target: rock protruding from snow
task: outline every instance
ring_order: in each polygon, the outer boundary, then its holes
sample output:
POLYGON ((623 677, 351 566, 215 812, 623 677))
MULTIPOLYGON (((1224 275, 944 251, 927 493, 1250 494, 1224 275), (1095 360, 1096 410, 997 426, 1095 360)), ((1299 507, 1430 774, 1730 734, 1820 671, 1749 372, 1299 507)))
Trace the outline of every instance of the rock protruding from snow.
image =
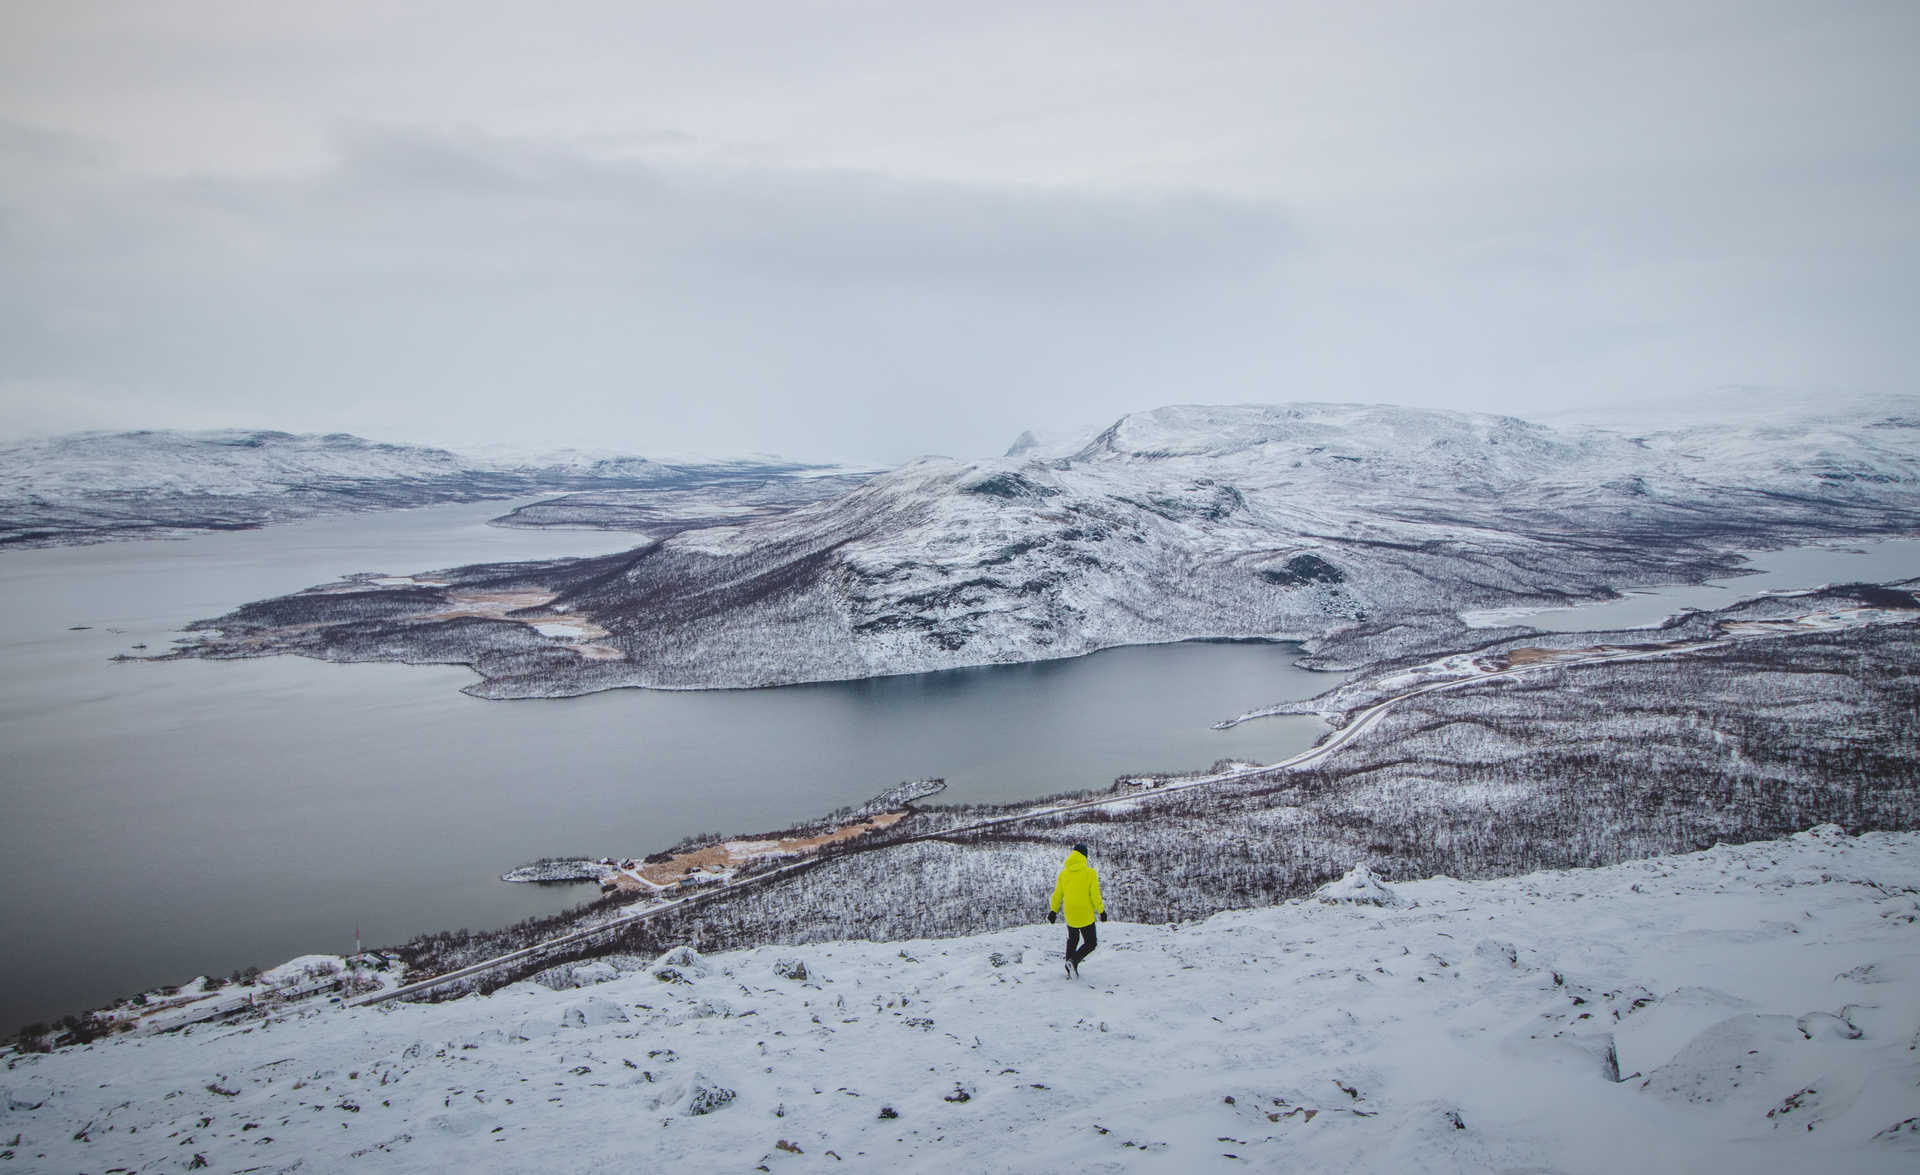
POLYGON ((1402 899, 1365 864, 1357 864, 1338 880, 1323 885, 1316 890, 1314 896, 1320 902, 1330 904, 1348 904, 1393 907, 1403 904, 1402 899))
POLYGON ((647 971, 659 982, 672 983, 689 983, 707 974, 709 969, 704 959, 689 946, 684 945, 665 952, 647 971))
POLYGON ((670 1085, 667 1090, 654 1099, 655 1109, 668 1110, 689 1117, 700 1117, 724 1108, 735 1101, 737 1092, 704 1074, 696 1074, 687 1081, 670 1085))
POLYGON ((44 1081, 30 1081, 25 1084, 8 1088, 0 1098, 7 1110, 15 1112, 37 1110, 52 1099, 52 1088, 44 1081))

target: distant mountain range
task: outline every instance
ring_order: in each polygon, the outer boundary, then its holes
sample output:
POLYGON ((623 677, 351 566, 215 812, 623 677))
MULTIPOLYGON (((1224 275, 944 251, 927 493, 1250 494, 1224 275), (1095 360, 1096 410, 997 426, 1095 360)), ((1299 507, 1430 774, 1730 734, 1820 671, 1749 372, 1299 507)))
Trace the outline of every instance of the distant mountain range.
POLYGON ((1838 537, 1920 533, 1920 417, 1880 414, 1794 427, 1736 424, 1639 435, 1589 428, 1553 429, 1513 418, 1379 406, 1296 404, 1246 407, 1171 407, 1128 416, 1071 449, 1022 439, 1013 456, 970 462, 928 458, 880 475, 843 495, 768 517, 689 528, 629 552, 590 559, 436 572, 431 581, 394 588, 332 585, 206 622, 213 635, 188 655, 247 656, 289 651, 327 658, 471 663, 487 679, 472 691, 498 697, 568 694, 628 685, 682 688, 779 684, 1070 656, 1116 645, 1200 638, 1322 638, 1365 631, 1391 647, 1397 631, 1457 622, 1458 609, 1598 598, 1629 584, 1694 581, 1736 569, 1731 550, 1838 537), (474 617, 458 600, 507 590, 528 601, 510 616, 474 617))
POLYGON ((199 531, 249 528, 318 515, 514 497, 572 490, 677 489, 790 477, 819 468, 774 460, 669 464, 634 456, 569 452, 530 458, 481 457, 430 447, 377 443, 347 434, 297 435, 272 431, 223 430, 203 432, 152 431, 82 433, 0 447, 0 547, 50 546, 121 539, 174 536, 199 531))

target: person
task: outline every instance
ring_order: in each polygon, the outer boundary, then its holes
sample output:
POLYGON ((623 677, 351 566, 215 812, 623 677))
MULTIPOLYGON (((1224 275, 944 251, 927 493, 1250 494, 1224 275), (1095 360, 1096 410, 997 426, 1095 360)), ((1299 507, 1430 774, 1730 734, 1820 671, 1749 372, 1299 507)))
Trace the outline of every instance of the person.
POLYGON ((1058 875, 1049 903, 1048 921, 1051 925, 1061 913, 1065 914, 1068 930, 1064 972, 1068 978, 1077 978, 1079 964, 1097 948, 1096 920, 1104 922, 1107 918, 1099 887, 1098 874, 1087 862, 1087 845, 1075 844, 1058 875))

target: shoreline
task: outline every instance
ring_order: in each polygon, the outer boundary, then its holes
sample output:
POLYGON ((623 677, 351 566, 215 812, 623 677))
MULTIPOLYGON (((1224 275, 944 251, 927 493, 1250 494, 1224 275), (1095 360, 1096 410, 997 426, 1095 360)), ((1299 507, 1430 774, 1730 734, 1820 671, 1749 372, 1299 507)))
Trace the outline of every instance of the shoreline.
POLYGON ((943 779, 909 780, 888 789, 840 820, 831 815, 782 830, 710 840, 703 838, 638 857, 548 858, 501 873, 500 881, 517 884, 598 883, 603 893, 660 894, 704 884, 730 881, 740 869, 767 862, 797 860, 892 827, 909 814, 914 804, 947 789, 943 779))
MULTIPOLYGON (((615 894, 657 896, 668 891, 717 883, 723 888, 743 875, 760 876, 767 866, 805 863, 864 837, 888 830, 905 818, 913 801, 935 794, 945 785, 933 781, 919 781, 902 787, 931 788, 906 795, 893 788, 857 810, 772 833, 730 837, 655 854, 651 876, 637 861, 631 870, 617 870, 630 881, 615 884, 615 894)), ((1459 654, 1424 668, 1444 668, 1463 658, 1476 662, 1473 674, 1450 678, 1377 666, 1382 671, 1365 681, 1345 683, 1319 696, 1350 716, 1367 696, 1377 697, 1385 686, 1406 687, 1418 692, 1530 668, 1548 670, 1560 663, 1656 657, 1691 651, 1702 633, 1675 634, 1679 639, 1626 647, 1602 647, 1589 643, 1558 649, 1518 644, 1518 640, 1552 639, 1556 634, 1537 633, 1507 640, 1514 648, 1459 654), (1500 665, 1476 663, 1497 656, 1500 665)), ((1758 610, 1754 616, 1714 622, 1726 641, 1775 638, 1793 631, 1822 632, 1848 627, 1852 622, 1830 608, 1823 622, 1803 624, 1763 613, 1793 608, 1795 599, 1821 595, 1817 591, 1794 594, 1771 592, 1743 602, 1758 610)), ((1118 782, 1109 792, 1154 793, 1163 789, 1155 776, 1138 776, 1118 782)), ((1010 820, 1034 819, 1039 801, 1012 805, 1010 820)), ((1876 610, 1870 607, 1851 608, 1856 619, 1876 610)), ((1323 738, 1314 748, 1324 755, 1329 743, 1323 738)), ((1089 801, 1097 805, 1116 802, 1108 796, 1089 801)), ((1181 780, 1182 788, 1211 779, 1181 780)), ((1240 775, 1274 770, 1256 767, 1240 775)), ((1870 616, 1861 623, 1879 622, 1870 616)), ((1905 612, 1894 619, 1909 620, 1905 612)), ((1334 736, 1333 746, 1345 740, 1334 736)))
MULTIPOLYGON (((477 677, 459 692, 486 701, 561 700, 629 689, 669 692, 732 691, 843 683, 1072 660, 1120 648, 1193 643, 1267 643, 1299 646, 1298 667, 1320 672, 1358 671, 1396 655, 1394 630, 1444 632, 1462 641, 1516 627, 1556 633, 1586 612, 1651 597, 1712 587, 1738 593, 1742 580, 1777 572, 1754 564, 1751 556, 1867 552, 1920 540, 1910 529, 1809 538, 1803 535, 1716 549, 1692 563, 1668 565, 1669 576, 1610 585, 1574 602, 1526 588, 1503 593, 1519 603, 1474 606, 1471 602, 1396 613, 1391 630, 1377 631, 1367 622, 1326 616, 1315 626, 1260 632, 1198 628, 1087 641, 1082 647, 997 650, 973 660, 947 651, 923 651, 900 662, 727 673, 680 681, 636 662, 616 631, 567 605, 554 605, 562 593, 544 581, 503 589, 462 582, 457 567, 397 576, 353 574, 288 595, 246 605, 225 618, 194 621, 166 651, 113 657, 114 661, 242 660, 291 655, 327 662, 462 666, 477 677), (406 593, 430 595, 392 617, 375 621, 314 619, 272 625, 241 618, 268 606, 327 609, 328 598, 347 598, 352 606, 394 599, 406 593), (510 662, 512 672, 486 669, 510 662)), ((524 564, 529 574, 556 567, 636 555, 631 551, 608 556, 524 564)), ((1661 621, 1584 630, 1659 629, 1661 621)), ((1868 579, 1888 582, 1908 576, 1876 573, 1868 579)), ((1671 615, 1699 609, 1675 603, 1671 615)))
MULTIPOLYGON (((907 837, 883 837, 874 848, 959 834, 973 827, 1043 820, 1048 814, 1153 799, 1226 779, 1254 778, 1325 757, 1373 725, 1389 705, 1437 690, 1582 664, 1679 657, 1698 651, 1802 634, 1832 634, 1880 624, 1912 624, 1917 607, 1910 592, 1861 587, 1851 596, 1828 589, 1756 595, 1739 614, 1700 614, 1668 626, 1672 640, 1611 646, 1590 641, 1556 649, 1533 642, 1556 634, 1517 634, 1501 647, 1488 647, 1400 670, 1385 665, 1369 678, 1342 683, 1319 696, 1323 717, 1336 709, 1347 717, 1325 737, 1286 763, 1197 776, 1138 776, 1118 779, 1105 793, 1078 792, 1071 803, 1048 807, 1045 800, 1001 806, 1009 814, 967 824, 962 807, 936 819, 932 831, 903 830, 907 837)), ((712 887, 716 892, 761 883, 842 852, 857 851, 861 840, 888 831, 919 810, 913 804, 946 789, 942 779, 920 779, 892 787, 861 806, 780 831, 706 839, 629 862, 607 862, 618 877, 608 898, 622 914, 610 922, 627 922, 648 912, 633 903, 712 887)), ((588 905, 544 922, 596 930, 588 905)), ((407 968, 395 972, 385 989, 414 984, 407 968)))

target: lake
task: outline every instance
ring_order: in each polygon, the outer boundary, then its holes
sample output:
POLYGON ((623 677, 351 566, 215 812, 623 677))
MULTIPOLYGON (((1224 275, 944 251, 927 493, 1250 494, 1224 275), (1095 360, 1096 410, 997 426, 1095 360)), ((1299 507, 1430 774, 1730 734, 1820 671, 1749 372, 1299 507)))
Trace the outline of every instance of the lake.
POLYGON ((1489 627, 1507 624, 1522 624, 1549 631, 1587 631, 1655 627, 1684 609, 1714 610, 1769 590, 1792 590, 1846 582, 1887 582, 1920 576, 1920 539, 1851 540, 1837 545, 1742 552, 1754 573, 1697 584, 1633 589, 1614 600, 1545 609, 1497 609, 1461 614, 1470 625, 1489 627))
POLYGON ((195 538, 0 553, 0 794, 7 816, 0 834, 1 1032, 196 975, 352 948, 356 926, 370 947, 438 929, 503 925, 596 896, 594 886, 538 887, 497 882, 502 870, 547 855, 643 855, 695 832, 767 831, 865 800, 903 778, 946 777, 950 802, 998 802, 1105 785, 1124 772, 1203 768, 1224 757, 1273 762, 1312 744, 1325 730, 1317 718, 1274 718, 1216 733, 1209 724, 1253 707, 1315 695, 1340 679, 1293 668, 1291 644, 1197 643, 1116 649, 1079 659, 775 689, 685 692, 625 690, 563 700, 479 701, 457 691, 476 678, 462 667, 335 665, 288 657, 238 662, 112 663, 114 654, 167 648, 185 623, 355 572, 408 573, 474 562, 606 553, 632 546, 631 535, 487 527, 515 503, 481 503, 332 518, 195 538))

